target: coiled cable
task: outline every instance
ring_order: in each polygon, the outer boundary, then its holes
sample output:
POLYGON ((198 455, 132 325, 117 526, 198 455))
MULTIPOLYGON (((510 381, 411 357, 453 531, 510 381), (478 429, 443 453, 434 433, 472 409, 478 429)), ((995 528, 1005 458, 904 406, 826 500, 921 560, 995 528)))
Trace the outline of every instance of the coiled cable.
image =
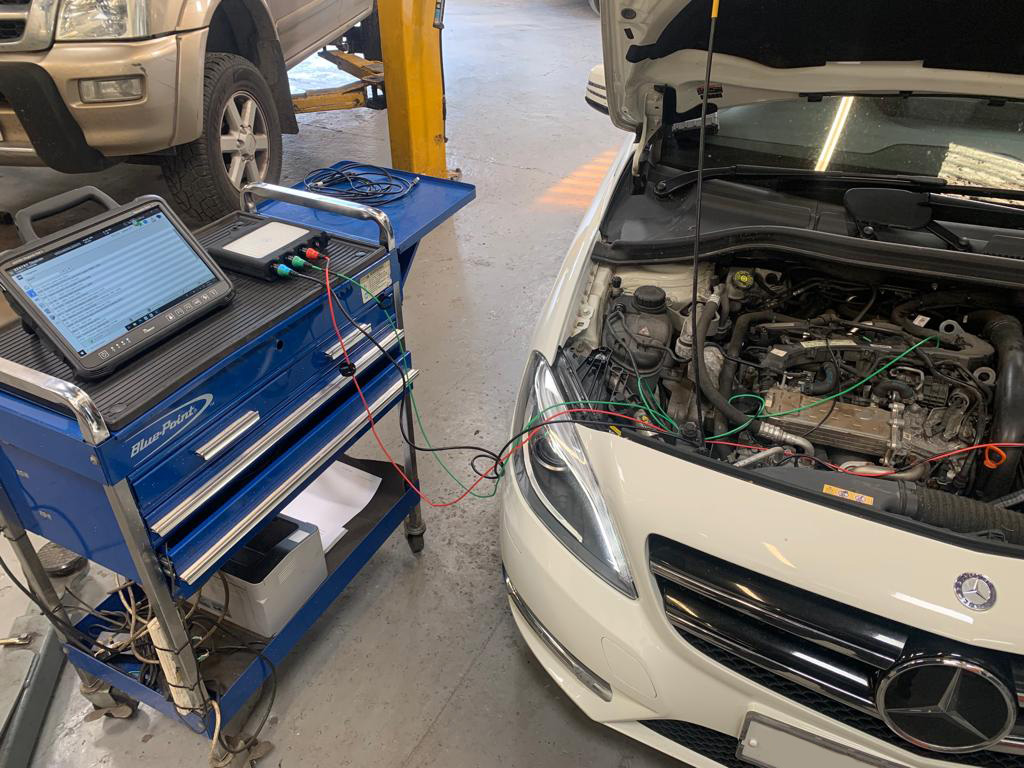
POLYGON ((303 183, 306 190, 315 193, 372 206, 380 206, 395 202, 403 198, 413 190, 420 180, 418 176, 410 179, 399 176, 385 168, 357 162, 347 162, 335 168, 323 168, 312 171, 306 176, 303 183))

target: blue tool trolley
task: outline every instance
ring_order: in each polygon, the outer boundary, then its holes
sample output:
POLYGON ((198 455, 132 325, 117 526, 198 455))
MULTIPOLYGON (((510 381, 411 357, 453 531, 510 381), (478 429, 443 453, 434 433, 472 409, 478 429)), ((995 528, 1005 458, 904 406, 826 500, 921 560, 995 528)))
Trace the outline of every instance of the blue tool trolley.
MULTIPOLYGON (((225 724, 244 711, 276 664, 284 658, 401 522, 414 552, 422 547, 424 528, 417 497, 388 462, 355 462, 343 454, 368 429, 369 421, 342 360, 321 289, 306 280, 267 282, 232 274, 237 300, 101 383, 74 381, 61 361, 18 327, 0 334, 0 522, 19 559, 27 583, 56 618, 57 631, 67 640, 68 615, 24 531, 32 531, 112 570, 144 592, 160 638, 161 682, 142 683, 139 662, 127 654, 101 661, 79 642, 65 642, 66 651, 82 681, 81 690, 99 712, 125 717, 139 700, 212 736, 215 726, 208 707, 215 699, 225 724), (211 672, 196 658, 179 608, 182 600, 193 595, 289 502, 336 459, 352 463, 384 478, 371 503, 347 526, 348 532, 327 555, 328 577, 277 635, 261 642, 261 652, 211 672), (180 372, 198 359, 200 368, 183 379, 180 372)), ((245 209, 329 234, 332 268, 356 281, 336 280, 334 290, 353 318, 416 377, 403 343, 402 290, 421 239, 476 196, 473 186, 422 176, 410 194, 383 211, 300 190, 264 184, 248 184, 242 197, 245 209)), ((345 323, 340 330, 375 419, 399 404, 404 391, 401 377, 359 330, 345 323)), ((104 628, 96 616, 87 616, 76 627, 93 638, 104 628)), ((416 482, 415 454, 406 447, 404 470, 416 482)), ((217 237, 216 223, 196 233, 201 242, 217 237)), ((96 611, 121 609, 112 594, 96 611)), ((406 411, 406 429, 413 435, 412 415, 406 411)))

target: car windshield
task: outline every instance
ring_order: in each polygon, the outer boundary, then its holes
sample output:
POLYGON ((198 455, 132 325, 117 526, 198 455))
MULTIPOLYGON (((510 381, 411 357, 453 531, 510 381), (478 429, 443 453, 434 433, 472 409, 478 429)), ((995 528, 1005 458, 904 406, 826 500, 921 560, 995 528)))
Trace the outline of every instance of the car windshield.
MULTIPOLYGON (((996 102, 980 99, 935 96, 905 97, 829 96, 816 100, 766 102, 725 108, 718 112, 718 132, 709 135, 706 167, 751 164, 817 170, 936 176, 957 184, 1024 190, 1024 102, 996 102)), ((695 163, 696 131, 678 134, 680 156, 665 158, 673 165, 692 168, 695 163)))

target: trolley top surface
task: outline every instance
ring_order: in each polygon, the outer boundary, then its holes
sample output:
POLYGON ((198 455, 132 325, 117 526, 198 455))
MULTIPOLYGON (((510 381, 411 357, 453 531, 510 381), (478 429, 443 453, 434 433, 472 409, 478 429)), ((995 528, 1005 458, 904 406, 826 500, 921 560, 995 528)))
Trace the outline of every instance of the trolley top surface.
MULTIPOLYGON (((322 290, 307 280, 267 281, 235 273, 229 273, 236 292, 232 303, 199 321, 105 378, 94 381, 78 379, 65 361, 36 336, 26 332, 19 323, 0 331, 0 356, 41 372, 72 382, 88 394, 111 430, 119 429, 141 416, 193 378, 318 298, 322 290)), ((335 239, 328 249, 332 262, 340 272, 355 273, 385 257, 383 248, 343 242, 335 239)), ((197 235, 202 243, 205 233, 201 231, 197 235)))
MULTIPOLYGON (((427 234, 475 198, 477 189, 471 184, 391 169, 386 169, 392 174, 407 180, 419 179, 414 188, 406 197, 379 207, 389 217, 395 232, 396 246, 400 251, 417 243, 427 234)), ((320 229, 354 239, 376 244, 378 236, 377 225, 371 221, 351 219, 335 214, 280 201, 265 201, 257 207, 261 214, 316 230, 320 229)), ((339 161, 332 168, 344 165, 349 161, 339 161)), ((305 189, 301 182, 293 188, 305 189)))

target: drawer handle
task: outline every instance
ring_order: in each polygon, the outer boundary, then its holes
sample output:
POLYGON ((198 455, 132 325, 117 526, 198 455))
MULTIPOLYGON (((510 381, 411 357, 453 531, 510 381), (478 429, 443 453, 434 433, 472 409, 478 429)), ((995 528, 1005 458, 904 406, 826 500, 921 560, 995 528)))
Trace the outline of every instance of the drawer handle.
MULTIPOLYGON (((358 324, 358 329, 351 332, 344 337, 344 349, 350 349, 366 334, 372 335, 372 325, 368 323, 358 324)), ((343 348, 341 343, 336 343, 324 351, 325 356, 331 361, 338 360, 343 354, 343 348)))
POLYGON ((261 419, 258 411, 248 411, 231 424, 225 429, 206 443, 196 449, 195 453, 205 461, 209 461, 221 453, 250 429, 261 419))
MULTIPOLYGON (((369 421, 366 414, 362 413, 322 447, 266 497, 258 503, 230 530, 208 550, 189 566, 179 573, 179 578, 186 583, 193 584, 214 564, 249 533, 264 517, 306 481, 369 421)), ((375 414, 403 391, 403 382, 396 382, 370 404, 370 411, 375 414)), ((413 381, 419 373, 415 368, 407 372, 406 381, 413 381)))
MULTIPOLYGON (((202 504, 206 502, 274 444, 325 402, 340 391, 351 382, 351 378, 341 374, 332 379, 327 385, 250 445, 198 489, 153 524, 152 530, 161 537, 170 531, 202 504)), ((362 368, 381 357, 381 351, 374 348, 367 351, 357 359, 353 361, 357 368, 362 368)), ((386 349, 403 337, 403 330, 391 332, 377 342, 386 349)))

